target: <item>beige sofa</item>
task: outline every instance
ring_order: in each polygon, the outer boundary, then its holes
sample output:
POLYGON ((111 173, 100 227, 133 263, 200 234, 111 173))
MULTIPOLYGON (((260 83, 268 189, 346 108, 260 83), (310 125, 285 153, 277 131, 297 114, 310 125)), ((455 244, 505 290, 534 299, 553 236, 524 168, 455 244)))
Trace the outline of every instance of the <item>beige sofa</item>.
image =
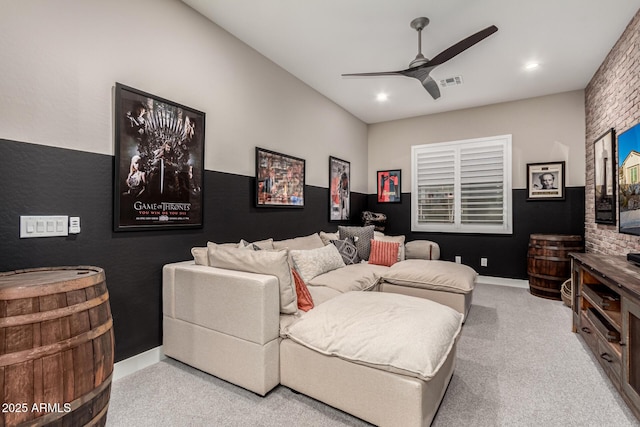
MULTIPOLYGON (((257 272, 255 267, 223 268, 209 264, 230 266, 237 259, 283 256, 238 250, 210 244, 204 260, 202 248, 194 250, 195 260, 168 264, 163 267, 163 350, 166 355, 261 395, 282 384, 377 425, 425 426, 430 424, 444 395, 455 365, 455 342, 459 332, 455 325, 462 324, 462 314, 467 312, 471 291, 450 292, 451 283, 443 279, 441 285, 426 289, 423 284, 407 282, 401 266, 413 263, 450 268, 454 276, 469 267, 433 260, 406 260, 389 267, 365 264, 349 265, 320 274, 308 282, 308 288, 316 307, 306 313, 291 309, 282 276, 257 272), (337 342, 324 343, 325 333, 314 335, 314 331, 329 320, 337 321, 343 313, 350 320, 338 323, 331 331, 341 331, 343 324, 356 324, 352 320, 361 317, 380 320, 376 335, 354 345, 348 345, 366 332, 345 331, 348 335, 337 342), (422 360, 398 361, 395 355, 379 355, 377 348, 394 348, 403 347, 402 354, 414 352, 422 360), (418 292, 421 296, 443 298, 454 310, 430 300, 383 292, 365 292, 382 290, 410 295, 418 292), (359 314, 366 296, 375 297, 374 314, 359 314), (410 313, 397 316, 400 322, 394 326, 394 318, 385 319, 385 312, 410 313), (437 335, 448 336, 449 342, 428 343, 437 335), (406 328, 413 338, 395 342, 406 328), (363 351, 377 339, 382 339, 385 344, 363 351), (404 325, 410 320, 420 321, 420 327, 404 325), (426 374, 414 366, 432 366, 426 374), (347 352, 355 348, 357 355, 343 354, 345 343, 347 352), (441 349, 433 354, 423 348, 441 349), (457 297, 447 298, 446 294, 463 295, 457 297), (386 325, 391 328, 386 334, 382 331, 386 325), (360 353, 365 353, 363 360, 358 359, 360 353)), ((274 242, 274 246, 287 247, 288 257, 304 254, 311 238, 274 242)), ((271 269, 276 261, 265 262, 271 269)))

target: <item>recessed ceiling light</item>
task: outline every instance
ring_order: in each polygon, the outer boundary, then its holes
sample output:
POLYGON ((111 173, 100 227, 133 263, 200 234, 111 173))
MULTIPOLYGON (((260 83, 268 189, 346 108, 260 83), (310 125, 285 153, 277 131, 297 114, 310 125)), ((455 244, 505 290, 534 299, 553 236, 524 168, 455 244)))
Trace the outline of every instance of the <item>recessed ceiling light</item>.
POLYGON ((526 70, 532 70, 536 69, 541 65, 537 62, 530 62, 526 64, 525 67, 526 70))
POLYGON ((377 101, 382 102, 384 102, 388 100, 388 94, 387 94, 383 92, 379 92, 376 97, 377 101))

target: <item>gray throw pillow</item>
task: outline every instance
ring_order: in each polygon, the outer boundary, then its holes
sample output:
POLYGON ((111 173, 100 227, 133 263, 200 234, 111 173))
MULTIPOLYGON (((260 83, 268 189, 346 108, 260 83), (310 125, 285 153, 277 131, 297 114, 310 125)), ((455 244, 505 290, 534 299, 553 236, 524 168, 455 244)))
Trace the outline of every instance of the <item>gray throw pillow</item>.
POLYGON ((351 236, 342 240, 330 240, 331 243, 335 245, 343 260, 346 265, 356 264, 361 262, 354 240, 351 236))
POLYGON ((371 242, 370 242, 374 237, 374 225, 362 227, 344 226, 339 226, 339 235, 341 240, 350 237, 354 238, 359 257, 364 260, 369 260, 371 242))

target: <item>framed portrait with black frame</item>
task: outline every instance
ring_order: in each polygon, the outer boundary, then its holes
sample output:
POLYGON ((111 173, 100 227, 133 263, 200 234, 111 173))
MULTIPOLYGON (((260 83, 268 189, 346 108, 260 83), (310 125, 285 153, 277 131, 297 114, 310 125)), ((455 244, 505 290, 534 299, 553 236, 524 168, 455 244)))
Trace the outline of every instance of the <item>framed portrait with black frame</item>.
POLYGON ((594 144, 594 188, 595 198, 594 202, 595 212, 595 223, 616 225, 616 200, 615 151, 614 146, 615 136, 615 132, 612 127, 603 135, 596 140, 594 144))
POLYGON ((114 231, 198 228, 203 227, 203 192, 205 113, 116 82, 115 91, 115 156, 114 179, 114 231))
POLYGON ((256 147, 256 207, 280 207, 303 208, 305 201, 305 160, 303 159, 256 147))
POLYGON ((533 163, 527 164, 527 187, 528 201, 537 200, 565 200, 565 161, 560 162, 538 163, 533 163))
POLYGON ((401 170, 385 170, 381 171, 377 171, 377 203, 401 203, 401 170))
POLYGON ((331 156, 329 158, 329 221, 348 221, 350 218, 350 162, 331 156))

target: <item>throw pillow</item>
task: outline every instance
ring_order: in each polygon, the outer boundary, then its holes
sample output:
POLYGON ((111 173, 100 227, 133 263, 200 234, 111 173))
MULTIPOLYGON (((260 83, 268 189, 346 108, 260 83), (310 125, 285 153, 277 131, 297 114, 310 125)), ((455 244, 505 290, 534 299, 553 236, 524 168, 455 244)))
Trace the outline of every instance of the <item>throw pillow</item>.
POLYGON ((237 246, 238 248, 242 248, 247 246, 251 244, 256 245, 259 249, 263 250, 267 250, 274 249, 273 241, 272 237, 268 239, 262 240, 261 241, 249 242, 243 239, 241 239, 237 246))
POLYGON ((398 258, 399 246, 399 242, 388 242, 371 239, 371 252, 369 260, 369 263, 377 265, 390 266, 396 263, 398 258))
POLYGON ((273 241, 273 247, 276 249, 304 250, 320 248, 324 246, 324 244, 318 233, 313 233, 312 235, 306 236, 283 240, 277 241, 273 241))
POLYGON ((262 250, 262 248, 255 243, 251 243, 246 241, 243 239, 242 238, 239 244, 238 243, 238 248, 241 249, 258 250, 262 250))
POLYGON ((294 282, 291 273, 290 267, 287 260, 288 256, 287 251, 273 251, 263 250, 257 251, 226 247, 218 245, 212 243, 208 243, 209 266, 232 270, 250 272, 275 276, 278 280, 280 296, 280 312, 284 314, 295 314, 297 311, 297 299, 294 282))
POLYGON ((349 237, 342 240, 330 240, 330 244, 331 243, 336 246, 345 264, 345 265, 356 264, 362 262, 358 254, 356 246, 353 237, 349 237))
POLYGON ((296 269, 305 283, 317 276, 326 272, 346 266, 336 247, 332 245, 328 245, 317 249, 301 250, 290 250, 290 256, 296 269))
POLYGON ((208 249, 205 247, 193 247, 191 250, 196 265, 203 265, 207 266, 209 265, 208 258, 208 249))
POLYGON ((405 260, 405 235, 393 236, 389 236, 382 234, 384 233, 375 232, 374 240, 377 240, 389 242, 399 242, 398 260, 396 261, 401 261, 405 260))
POLYGON ((347 237, 353 237, 358 251, 358 254, 361 259, 368 260, 370 252, 370 242, 374 237, 374 225, 363 227, 343 226, 339 226, 339 231, 340 239, 344 239, 347 237))
POLYGON ((295 285, 296 289, 298 310, 299 309, 306 312, 313 308, 314 308, 314 303, 311 295, 305 283, 300 276, 296 270, 292 268, 291 270, 295 285))
POLYGON ((325 246, 331 243, 331 240, 338 240, 339 238, 339 234, 336 230, 336 232, 327 232, 321 231, 320 230, 319 235, 325 246))

